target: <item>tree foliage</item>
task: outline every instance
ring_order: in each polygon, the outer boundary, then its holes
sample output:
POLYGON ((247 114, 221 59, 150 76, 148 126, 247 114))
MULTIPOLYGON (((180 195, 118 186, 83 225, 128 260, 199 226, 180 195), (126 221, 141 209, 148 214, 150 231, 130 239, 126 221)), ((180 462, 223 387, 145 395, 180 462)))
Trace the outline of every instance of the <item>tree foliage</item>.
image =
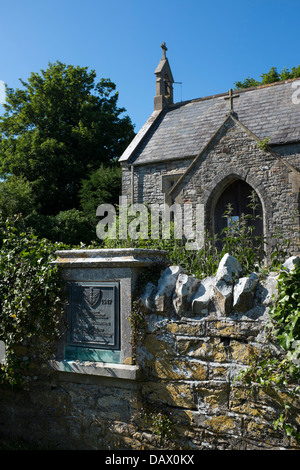
POLYGON ((266 73, 262 73, 260 77, 262 81, 258 81, 253 78, 248 77, 242 81, 235 82, 235 89, 241 89, 258 86, 281 81, 298 78, 300 77, 300 64, 296 67, 292 67, 290 72, 286 67, 279 73, 276 67, 271 67, 270 71, 266 73))
POLYGON ((28 216, 30 214, 34 211, 35 207, 35 197, 33 193, 32 186, 23 176, 17 177, 15 175, 11 175, 4 181, 0 182, 0 205, 2 216, 6 218, 11 216, 15 214, 22 213, 24 217, 28 216))
POLYGON ((86 179, 82 180, 82 187, 79 193, 81 206, 84 213, 90 220, 94 221, 96 220, 95 216, 98 205, 108 202, 115 205, 119 204, 119 196, 121 193, 122 186, 121 175, 121 168, 118 166, 111 166, 109 167, 102 165, 86 179))
POLYGON ((71 209, 79 209, 79 191, 81 187, 81 180, 99 168, 101 164, 109 164, 118 158, 134 136, 133 127, 129 117, 123 115, 126 109, 117 107, 118 95, 115 84, 110 79, 102 79, 96 83, 96 71, 88 71, 87 67, 76 67, 57 62, 38 73, 32 73, 27 82, 20 79, 23 89, 7 88, 7 94, 4 114, 0 119, 0 169, 2 176, 13 175, 24 178, 31 183, 39 213, 52 215, 71 209))
POLYGON ((61 245, 50 243, 47 239, 39 240, 34 235, 19 231, 17 220, 5 220, 0 216, 1 237, 2 236, 0 256, 0 339, 5 342, 6 349, 5 364, 0 364, 0 383, 21 386, 27 388, 34 378, 36 373, 40 374, 54 353, 57 342, 63 330, 64 306, 65 298, 62 281, 56 266, 50 263, 54 258, 55 249, 60 249, 61 245))

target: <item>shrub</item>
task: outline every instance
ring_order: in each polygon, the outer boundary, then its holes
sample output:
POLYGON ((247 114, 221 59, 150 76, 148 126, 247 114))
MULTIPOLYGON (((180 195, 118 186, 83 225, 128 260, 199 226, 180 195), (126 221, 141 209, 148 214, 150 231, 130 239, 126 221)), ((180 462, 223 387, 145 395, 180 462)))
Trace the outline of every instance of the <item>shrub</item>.
POLYGON ((1 219, 0 223, 2 231, 2 245, 0 253, 0 339, 5 342, 6 350, 5 364, 0 364, 0 382, 26 387, 37 371, 46 366, 55 349, 55 345, 62 331, 62 322, 64 310, 64 299, 63 286, 57 267, 51 263, 54 253, 60 246, 52 243, 45 239, 40 240, 32 234, 20 233, 13 222, 1 219))

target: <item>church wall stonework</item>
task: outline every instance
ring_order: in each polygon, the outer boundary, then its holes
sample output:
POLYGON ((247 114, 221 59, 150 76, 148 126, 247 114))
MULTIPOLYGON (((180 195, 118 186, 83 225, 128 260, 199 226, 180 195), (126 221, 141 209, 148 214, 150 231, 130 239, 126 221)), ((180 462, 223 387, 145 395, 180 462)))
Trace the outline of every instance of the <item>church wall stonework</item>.
POLYGON ((182 182, 183 201, 200 202, 205 203, 208 223, 211 223, 212 213, 212 206, 214 202, 214 192, 223 181, 230 176, 240 178, 249 183, 260 197, 264 209, 265 229, 265 234, 269 242, 271 242, 271 235, 278 231, 285 237, 290 239, 296 254, 299 250, 299 239, 295 230, 295 222, 293 217, 299 213, 299 187, 296 182, 293 186, 291 170, 271 152, 258 148, 256 141, 242 129, 229 120, 220 133, 218 137, 204 153, 200 160, 182 182))
MULTIPOLYGON (((182 174, 185 172, 192 160, 193 159, 187 159, 183 160, 178 160, 166 163, 164 162, 142 166, 134 166, 134 203, 156 203, 161 204, 165 203, 165 194, 162 185, 162 176, 168 176, 182 174)), ((123 166, 122 171, 122 195, 127 197, 129 202, 131 202, 131 186, 132 176, 130 167, 123 166)))
MULTIPOLYGON (((119 160, 123 168, 123 193, 130 195, 130 200, 142 203, 202 203, 205 207, 205 228, 213 234, 219 234, 224 224, 218 222, 215 214, 219 214, 229 199, 235 204, 235 217, 240 217, 245 208, 250 185, 256 192, 260 199, 263 215, 263 232, 266 239, 266 250, 269 257, 279 239, 277 231, 281 233, 282 240, 290 240, 290 253, 299 253, 300 179, 300 123, 299 104, 295 98, 295 89, 299 84, 299 78, 237 90, 176 103, 166 101, 163 70, 167 66, 167 76, 172 77, 166 55, 166 45, 162 44, 163 56, 155 72, 157 81, 155 101, 163 104, 159 109, 155 106, 154 111, 119 160), (184 174, 171 184, 162 184, 162 180, 167 183, 169 175, 176 172, 184 174), (239 191, 241 198, 233 198, 233 191, 239 191), (134 168, 134 177, 129 171, 134 168)), ((258 232, 263 233, 260 226, 258 232)))
POLYGON ((300 145, 299 143, 295 143, 293 144, 287 144, 280 146, 274 146, 274 150, 287 161, 292 165, 299 171, 300 171, 300 145))
MULTIPOLYGON (((247 182, 257 193, 263 206, 264 218, 264 234, 268 242, 267 249, 270 253, 272 249, 272 243, 276 244, 276 239, 271 239, 272 235, 280 232, 282 238, 290 240, 291 253, 297 254, 299 250, 299 196, 300 184, 299 175, 293 168, 297 169, 300 165, 300 145, 296 144, 268 150, 259 147, 257 140, 252 134, 234 121, 229 119, 208 146, 198 157, 194 164, 186 171, 193 160, 189 159, 169 162, 136 166, 134 170, 135 202, 154 203, 161 203, 165 202, 161 181, 163 175, 179 173, 186 173, 173 190, 171 194, 175 202, 201 203, 205 205, 206 221, 206 227, 213 232, 213 212, 216 201, 226 186, 235 179, 240 179, 247 182), (289 167, 284 162, 293 166, 289 167)), ((123 190, 129 197, 131 185, 131 176, 129 170, 123 169, 123 190)))

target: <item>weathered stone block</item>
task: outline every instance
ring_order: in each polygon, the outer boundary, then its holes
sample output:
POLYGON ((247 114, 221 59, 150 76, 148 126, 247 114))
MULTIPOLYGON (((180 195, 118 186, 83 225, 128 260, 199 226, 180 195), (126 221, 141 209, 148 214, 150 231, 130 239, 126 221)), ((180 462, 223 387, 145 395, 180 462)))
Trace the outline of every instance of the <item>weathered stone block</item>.
POLYGON ((208 366, 208 379, 211 380, 228 381, 227 379, 229 370, 229 366, 224 364, 223 365, 216 363, 212 363, 211 361, 208 366))
POLYGON ((158 377, 162 379, 177 380, 195 380, 197 381, 206 380, 207 376, 207 366, 201 362, 193 360, 176 358, 171 361, 167 358, 157 358, 152 365, 152 372, 158 377))
POLYGON ((237 432, 237 426, 239 429, 241 425, 236 418, 230 417, 225 415, 221 415, 219 416, 212 416, 207 419, 203 425, 204 425, 207 430, 212 433, 218 436, 221 434, 236 434, 237 432))
POLYGON ((233 285, 228 283, 221 279, 215 284, 214 289, 214 299, 219 309, 222 314, 226 314, 230 313, 232 309, 233 295, 233 285))
POLYGON ((183 268, 179 266, 170 266, 164 270, 158 282, 157 291, 154 299, 156 310, 160 312, 166 312, 172 308, 172 298, 175 288, 177 279, 180 273, 184 272, 183 268))
POLYGON ((230 337, 234 337, 239 336, 239 323, 236 322, 228 319, 223 318, 225 319, 215 320, 211 320, 206 322, 207 326, 207 335, 211 337, 220 336, 230 337))
POLYGON ((171 335, 163 334, 160 335, 148 334, 144 340, 143 345, 148 353, 150 353, 154 358, 158 355, 163 356, 173 356, 176 354, 175 343, 175 339, 171 335))
POLYGON ((181 337, 178 337, 176 341, 176 345, 177 353, 181 356, 189 356, 191 357, 202 358, 206 357, 207 351, 207 346, 206 339, 201 339, 181 337))
POLYGON ((192 302, 192 313, 197 314, 203 315, 208 314, 209 305, 213 297, 214 292, 213 288, 215 281, 215 277, 208 277, 203 280, 194 295, 192 302))
POLYGON ((253 346, 244 342, 234 340, 230 340, 230 352, 231 360, 235 362, 236 363, 245 364, 249 365, 251 358, 254 353, 258 353, 259 351, 253 346))
POLYGON ((213 337, 228 337, 238 339, 246 339, 250 336, 251 337, 256 337, 261 330, 261 324, 259 321, 251 320, 241 320, 237 321, 228 319, 221 319, 219 320, 211 320, 206 322, 207 326, 207 335, 213 337))
POLYGON ((189 310, 191 306, 193 296, 196 290, 200 283, 200 280, 197 279, 184 273, 180 273, 178 276, 175 287, 175 291, 173 297, 173 303, 175 311, 180 315, 186 314, 189 310))
POLYGON ((258 281, 258 277, 254 272, 248 277, 244 277, 237 280, 234 286, 233 297, 233 307, 236 311, 243 312, 249 311, 253 306, 253 302, 256 289, 258 281))
POLYGON ((202 384, 200 381, 195 387, 195 395, 198 401, 198 408, 201 413, 209 414, 222 411, 224 413, 228 412, 229 393, 230 391, 228 383, 211 380, 211 381, 202 384))
POLYGON ((297 267, 300 266, 300 257, 298 256, 292 256, 285 261, 281 267, 283 269, 288 271, 289 272, 293 270, 297 267))
POLYGON ((206 334, 206 323, 203 321, 188 321, 184 323, 178 322, 169 322, 166 326, 167 331, 168 331, 174 335, 189 336, 195 336, 200 337, 206 334))
POLYGON ((162 381, 158 383, 147 383, 143 385, 142 389, 142 393, 147 396, 150 402, 155 403, 161 404, 166 404, 170 406, 185 408, 191 410, 197 409, 197 404, 196 406, 193 388, 190 384, 186 383, 162 381))
POLYGON ((200 339, 199 340, 194 338, 188 340, 183 337, 177 339, 177 351, 179 355, 186 355, 194 358, 198 358, 204 361, 213 361, 218 363, 222 363, 228 361, 227 351, 222 342, 219 338, 215 338, 211 339, 208 338, 200 339))
POLYGON ((223 257, 219 264, 219 266, 216 275, 216 280, 217 282, 221 280, 226 282, 227 283, 232 283, 241 274, 242 270, 242 268, 240 264, 236 258, 227 253, 223 257))

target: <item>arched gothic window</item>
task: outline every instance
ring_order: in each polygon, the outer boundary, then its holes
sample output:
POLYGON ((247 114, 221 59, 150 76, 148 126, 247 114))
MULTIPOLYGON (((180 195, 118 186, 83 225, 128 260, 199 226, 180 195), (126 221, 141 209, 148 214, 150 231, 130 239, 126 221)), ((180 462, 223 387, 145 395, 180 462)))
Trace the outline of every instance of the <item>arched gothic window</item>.
POLYGON ((251 186, 243 180, 237 179, 226 186, 220 195, 215 205, 214 214, 214 231, 216 236, 222 239, 222 231, 236 221, 237 224, 243 213, 245 215, 254 215, 250 220, 249 218, 249 223, 253 224, 255 228, 254 233, 255 236, 263 236, 263 208, 260 200, 257 194, 251 186), (255 209, 251 207, 251 203, 254 194, 256 200, 255 209), (231 213, 224 216, 229 206, 232 208, 231 213))

